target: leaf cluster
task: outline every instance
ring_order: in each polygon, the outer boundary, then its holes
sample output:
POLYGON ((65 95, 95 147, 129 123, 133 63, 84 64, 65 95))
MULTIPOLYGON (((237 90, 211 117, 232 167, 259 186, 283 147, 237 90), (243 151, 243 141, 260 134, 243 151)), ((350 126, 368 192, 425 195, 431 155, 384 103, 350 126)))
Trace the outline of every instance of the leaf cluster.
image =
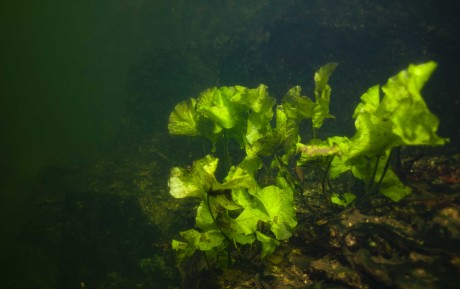
POLYGON ((212 142, 212 152, 216 153, 218 140, 235 141, 241 149, 245 158, 237 165, 231 167, 222 181, 217 180, 215 174, 220 159, 210 154, 195 161, 191 169, 176 167, 172 168, 169 180, 170 193, 173 197, 180 198, 192 197, 201 199, 197 210, 195 228, 180 233, 183 241, 173 240, 173 248, 178 251, 179 260, 188 257, 198 250, 206 252, 208 257, 218 260, 226 259, 225 249, 234 248, 238 251, 239 246, 260 242, 262 258, 272 253, 281 241, 291 236, 297 224, 295 213, 294 196, 295 187, 288 167, 296 153, 296 145, 300 139, 299 134, 299 125, 303 119, 311 119, 313 129, 320 128, 325 119, 333 117, 329 114, 330 86, 326 83, 337 64, 331 63, 320 68, 315 74, 315 101, 301 94, 301 88, 296 86, 289 90, 278 106, 274 98, 269 96, 265 84, 253 89, 240 86, 213 88, 203 91, 199 96, 177 104, 169 119, 168 128, 170 133, 174 135, 202 136, 212 142), (274 182, 262 183, 256 179, 263 169, 263 159, 269 159, 269 170, 275 172, 274 182))
MULTIPOLYGON (((297 143, 297 149, 302 154, 297 164, 302 165, 319 158, 332 157, 329 172, 329 178, 335 178, 347 171, 351 171, 354 177, 364 181, 366 189, 364 197, 370 197, 379 192, 394 201, 398 201, 411 193, 411 189, 402 183, 396 174, 389 166, 390 157, 393 148, 403 146, 426 145, 443 145, 448 140, 439 137, 436 133, 439 123, 438 118, 430 112, 421 94, 422 88, 436 67, 436 63, 431 62, 418 65, 411 65, 405 70, 390 78, 384 86, 375 85, 367 90, 361 97, 361 101, 356 108, 353 115, 355 121, 356 133, 352 138, 334 136, 324 141, 317 141, 307 144, 297 143)), ((334 191, 331 195, 331 202, 345 207, 358 197, 349 191, 339 194, 334 191)))
MULTIPOLYGON (((328 81, 337 64, 332 62, 323 66, 314 74, 314 100, 302 94, 300 86, 291 87, 278 106, 274 97, 269 96, 265 84, 253 89, 240 86, 213 88, 203 91, 199 96, 177 104, 170 116, 168 126, 169 132, 174 135, 200 136, 209 140, 212 145, 212 153, 195 161, 190 169, 175 167, 171 169, 169 181, 170 194, 176 198, 198 198, 200 203, 196 211, 195 227, 181 233, 182 240, 173 240, 173 247, 177 252, 180 260, 193 255, 197 251, 205 252, 207 257, 219 263, 223 260, 230 260, 230 251, 239 253, 239 248, 258 242, 262 258, 274 252, 279 243, 291 236, 297 224, 294 201, 295 181, 291 175, 289 166, 297 158, 297 166, 303 166, 312 161, 319 160, 327 163, 327 177, 333 179, 348 171, 356 178, 364 182, 366 190, 360 197, 354 192, 333 192, 327 195, 331 202, 340 206, 345 206, 380 193, 394 201, 398 201, 411 193, 411 189, 403 184, 389 165, 392 149, 404 145, 442 145, 447 141, 436 134, 439 122, 436 116, 429 111, 420 92, 436 66, 433 61, 419 65, 412 65, 389 79, 384 86, 373 86, 361 96, 361 100, 354 112, 356 132, 353 137, 337 136, 322 140, 316 138, 316 132, 327 118, 333 118, 329 111, 331 91, 328 81), (219 140, 236 142, 241 149, 242 161, 231 167, 221 181, 216 176, 219 160, 215 155, 219 140), (304 119, 310 120, 313 139, 308 142, 302 142, 299 132, 299 126, 304 119), (272 182, 260 182, 262 172, 273 172, 272 182)), ((228 153, 228 146, 224 146, 224 155, 228 153)))

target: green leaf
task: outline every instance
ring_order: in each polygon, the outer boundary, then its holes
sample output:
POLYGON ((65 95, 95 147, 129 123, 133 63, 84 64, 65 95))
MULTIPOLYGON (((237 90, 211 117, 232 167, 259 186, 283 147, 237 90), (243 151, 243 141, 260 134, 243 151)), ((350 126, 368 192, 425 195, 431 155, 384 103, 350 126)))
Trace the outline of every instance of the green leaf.
POLYGON ((268 96, 267 87, 261 84, 257 89, 249 89, 248 92, 241 101, 251 109, 247 122, 246 137, 246 152, 248 156, 265 155, 271 155, 277 146, 279 141, 279 137, 273 130, 270 123, 273 117, 273 107, 276 102, 274 98, 268 96))
MULTIPOLYGON (((273 135, 273 130, 270 123, 274 115, 273 111, 273 107, 275 100, 271 98, 266 95, 264 99, 265 101, 259 106, 253 106, 248 118, 247 122, 246 135, 246 151, 248 155, 256 155, 262 151, 267 150, 268 146, 263 145, 267 138, 271 138, 273 135)), ((259 102, 255 101, 255 105, 259 102)))
MULTIPOLYGON (((379 91, 380 87, 379 85, 375 85, 367 90, 361 97, 361 101, 355 109, 353 116, 354 119, 357 119, 359 115, 363 113, 374 114, 377 110, 380 104, 380 98, 379 91)), ((359 123, 355 125, 358 129, 359 123)))
POLYGON ((256 239, 254 234, 248 235, 241 234, 235 230, 230 232, 229 233, 229 238, 230 238, 235 242, 244 245, 248 244, 252 244, 255 240, 256 239))
MULTIPOLYGON (((367 187, 370 183, 375 170, 374 183, 373 190, 384 173, 386 163, 390 154, 390 150, 388 150, 379 158, 375 156, 370 158, 363 156, 353 159, 351 163, 353 175, 357 178, 363 180, 367 187), (374 169, 377 164, 377 168, 376 170, 374 169)), ((379 192, 394 201, 397 202, 412 192, 411 189, 403 184, 391 168, 388 168, 383 178, 381 185, 377 188, 379 192)))
POLYGON ((258 222, 261 220, 266 220, 269 218, 263 210, 263 205, 258 206, 258 201, 247 194, 245 189, 235 190, 233 191, 247 195, 243 197, 245 201, 236 197, 231 206, 243 211, 236 218, 232 218, 226 214, 225 215, 220 207, 225 208, 222 204, 221 199, 224 196, 210 197, 210 206, 217 223, 220 223, 218 228, 213 219, 205 202, 201 202, 201 203, 197 210, 196 223, 197 227, 204 231, 215 230, 222 230, 227 237, 232 239, 236 242, 242 244, 247 244, 252 243, 255 239, 254 234, 257 229, 258 222))
MULTIPOLYGON (((222 230, 227 237, 232 239, 236 242, 242 244, 247 244, 251 243, 255 240, 254 233, 257 229, 257 224, 261 218, 265 220, 267 219, 266 214, 257 207, 257 201, 252 200, 243 204, 246 206, 239 205, 237 201, 232 202, 231 206, 243 211, 235 218, 232 218, 226 214, 223 213, 222 208, 226 208, 222 204, 221 196, 216 197, 209 197, 209 203, 216 222, 220 225, 218 227, 211 215, 207 205, 203 200, 200 204, 197 210, 196 221, 196 227, 200 228, 203 232, 214 230, 222 230)), ((246 190, 242 189, 237 191, 243 192, 246 190)))
POLYGON ((379 86, 371 87, 361 98, 361 102, 356 109, 354 115, 357 132, 353 138, 350 153, 350 159, 363 155, 370 156, 381 155, 387 150, 400 145, 441 145, 447 141, 436 134, 439 122, 436 116, 429 111, 420 93, 423 86, 437 65, 433 61, 419 65, 410 65, 408 69, 402 71, 389 79, 386 85, 382 87, 384 94, 382 101, 380 101, 379 86))
POLYGON ((356 195, 349 193, 340 194, 340 195, 336 193, 332 193, 331 200, 331 202, 340 206, 345 207, 352 203, 356 198, 356 195))
POLYGON ((351 169, 350 165, 347 163, 349 155, 350 145, 350 141, 347 137, 343 137, 335 136, 336 137, 331 137, 327 139, 328 144, 338 148, 338 153, 334 155, 334 157, 330 165, 329 174, 330 178, 333 179, 337 177, 341 174, 351 169))
POLYGON ((387 117, 382 117, 380 113, 379 86, 378 85, 372 87, 365 93, 361 96, 361 102, 354 111, 355 125, 357 132, 351 139, 349 160, 362 155, 369 156, 381 155, 383 152, 397 144, 397 137, 392 132, 392 124, 387 117))
POLYGON ((320 128, 326 118, 335 118, 329 112, 330 97, 331 93, 331 88, 328 84, 329 78, 330 76, 337 66, 337 63, 328 63, 320 68, 314 75, 315 85, 314 95, 316 100, 313 112, 312 119, 312 123, 314 128, 320 128))
POLYGON ((389 117, 393 125, 392 132, 400 138, 399 143, 403 145, 442 145, 447 141, 439 137, 436 133, 439 123, 438 118, 430 112, 420 92, 426 82, 436 67, 436 63, 432 62, 428 62, 420 65, 410 65, 407 70, 402 71, 395 76, 389 79, 387 83, 382 89, 385 95, 382 101, 382 109, 389 117))
MULTIPOLYGON (((219 230, 213 219, 210 213, 206 200, 202 200, 204 201, 201 201, 197 209, 195 226, 203 231, 215 230, 219 230)), ((214 215, 218 214, 217 213, 217 210, 216 203, 214 199, 215 198, 210 198, 210 205, 214 215)))
POLYGON ((339 156, 340 158, 347 155, 349 148, 349 139, 346 137, 341 137, 336 136, 328 138, 327 141, 313 140, 308 144, 296 143, 297 152, 301 154, 300 158, 297 162, 297 165, 301 166, 313 160, 322 159, 329 156, 339 156))
POLYGON ((177 251, 177 256, 179 261, 181 261, 188 257, 192 256, 195 251, 198 250, 208 253, 212 252, 216 255, 225 248, 225 244, 223 235, 219 231, 213 230, 215 231, 199 232, 193 229, 192 229, 180 233, 183 238, 185 242, 174 240, 172 242, 172 246, 173 250, 177 251))
POLYGON ((174 109, 169 118, 168 127, 169 133, 175 135, 181 135, 198 136, 199 134, 197 123, 197 115, 195 109, 196 101, 193 97, 188 101, 183 101, 177 104, 174 109))
POLYGON ((349 149, 350 140, 346 137, 341 137, 336 136, 328 138, 326 141, 318 142, 312 142, 312 144, 306 145, 301 143, 297 143, 297 151, 301 153, 300 157, 297 162, 297 166, 305 166, 309 162, 315 160, 322 159, 326 159, 326 157, 333 157, 329 170, 329 176, 333 179, 337 177, 341 174, 351 169, 351 167, 348 163, 349 152, 350 148, 349 149))
POLYGON ((321 159, 327 156, 336 155, 339 151, 339 147, 332 145, 332 146, 324 142, 319 144, 312 144, 306 145, 301 143, 297 143, 297 151, 301 153, 301 156, 297 163, 298 165, 302 165, 312 160, 320 158, 321 159))
POLYGON ((209 89, 203 92, 199 97, 197 107, 197 111, 212 120, 218 125, 223 128, 228 129, 235 127, 241 120, 240 112, 242 111, 242 107, 230 101, 230 99, 235 92, 235 89, 232 87, 223 87, 217 88, 209 89))
POLYGON ((255 195, 262 203, 269 217, 269 222, 271 230, 275 235, 277 240, 281 240, 289 238, 297 224, 297 221, 295 215, 295 208, 293 200, 293 191, 288 189, 272 185, 257 191, 255 195))
POLYGON ((262 249, 261 256, 262 259, 269 255, 273 254, 273 253, 276 249, 280 243, 279 241, 269 237, 257 231, 256 233, 257 239, 258 240, 260 241, 262 245, 262 249))
POLYGON ((231 200, 228 199, 227 196, 222 194, 223 195, 218 195, 214 197, 216 204, 230 211, 239 210, 241 209, 241 206, 240 206, 231 200))
POLYGON ((236 236, 239 235, 252 235, 257 229, 258 224, 260 220, 264 221, 268 221, 268 216, 263 205, 259 201, 259 200, 249 193, 247 189, 237 189, 232 191, 232 198, 235 203, 244 208, 244 209, 236 218, 232 219, 231 225, 233 232, 238 235, 232 235, 233 238, 237 239, 237 242, 243 243, 241 242, 245 240, 240 236, 236 236))
POLYGON ((224 236, 222 235, 220 231, 216 230, 212 230, 204 232, 199 232, 193 229, 181 232, 180 234, 187 242, 192 247, 202 251, 208 251, 216 248, 217 247, 223 247, 224 236))
POLYGON ((227 189, 237 189, 241 188, 254 189, 257 187, 257 182, 255 179, 254 175, 257 170, 259 170, 262 165, 261 160, 257 157, 250 157, 246 156, 241 162, 238 166, 232 166, 229 171, 228 175, 224 179, 224 184, 219 184, 215 183, 214 189, 224 190, 227 189))
POLYGON ((232 193, 232 200, 237 204, 243 207, 244 208, 249 207, 254 205, 254 198, 252 194, 248 193, 248 190, 246 189, 233 189, 231 193, 232 193))
POLYGON ((273 106, 276 102, 274 98, 269 96, 268 93, 267 86, 260 84, 257 88, 253 89, 249 89, 245 88, 240 90, 242 92, 234 95, 231 99, 233 102, 240 103, 251 109, 255 114, 263 114, 274 115, 272 110, 273 106))
POLYGON ((288 123, 288 117, 285 111, 284 110, 284 106, 280 105, 277 105, 276 108, 276 121, 275 128, 279 133, 284 132, 284 135, 287 135, 288 133, 283 131, 285 131, 291 128, 288 123))
POLYGON ((189 245, 188 243, 176 240, 172 240, 172 249, 176 251, 177 251, 177 257, 179 261, 180 262, 186 258, 192 256, 196 249, 195 247, 189 245))
MULTIPOLYGON (((278 150, 283 149, 286 154, 281 158, 287 160, 296 153, 296 144, 300 138, 298 133, 299 127, 299 120, 294 120, 288 117, 282 105, 278 105, 276 109, 276 124, 275 131, 273 135, 273 140, 267 144, 273 145, 271 150, 272 154, 277 153, 278 150)), ((270 152, 270 149, 266 150, 270 152)))
POLYGON ((343 173, 348 171, 352 168, 351 167, 348 163, 348 159, 346 155, 340 155, 340 154, 336 156, 332 160, 329 171, 329 175, 331 179, 335 179, 336 178, 343 173))
MULTIPOLYGON (((201 93, 197 100, 196 111, 204 119, 211 121, 212 127, 208 123, 206 127, 201 128, 201 134, 205 136, 212 141, 214 149, 217 138, 225 132, 226 139, 233 139, 237 141, 242 148, 246 142, 245 137, 246 133, 248 116, 250 108, 241 101, 248 95, 249 89, 241 86, 223 87, 209 89, 201 93)), ((204 121, 199 122, 204 124, 204 121)))
POLYGON ((263 205, 259 207, 257 206, 247 206, 243 211, 236 219, 235 217, 232 227, 235 232, 239 234, 245 235, 249 235, 255 233, 257 229, 258 224, 260 220, 265 221, 269 219, 267 214, 264 211, 263 205))
POLYGON ((213 183, 218 183, 214 176, 218 163, 218 159, 208 155, 205 157, 194 162, 190 171, 186 169, 177 167, 173 167, 170 173, 169 182, 169 191, 172 196, 176 198, 197 197, 204 199, 206 194, 210 190, 213 183))
MULTIPOLYGON (((271 132, 268 132, 262 135, 258 135, 255 141, 246 145, 246 154, 251 157, 256 156, 271 156, 276 153, 279 149, 283 147, 285 140, 282 135, 275 131, 271 132)), ((249 132, 249 127, 248 130, 249 132)))
POLYGON ((324 96, 323 95, 323 91, 327 89, 328 86, 329 88, 328 82, 331 75, 336 68, 338 64, 336 63, 327 63, 321 67, 316 71, 314 75, 315 87, 315 99, 319 99, 324 96))
POLYGON ((394 201, 398 202, 412 192, 411 188, 403 184, 399 178, 390 167, 385 175, 382 183, 379 188, 379 192, 394 201))
POLYGON ((377 182, 381 177, 384 171, 391 150, 387 150, 379 156, 363 156, 357 157, 353 159, 348 162, 352 167, 352 172, 355 177, 364 181, 367 186, 371 182, 375 171, 374 181, 377 182))
POLYGON ((303 119, 309 119, 313 117, 313 113, 315 104, 311 99, 306 96, 301 96, 301 86, 294 86, 287 92, 283 98, 282 103, 282 109, 288 118, 292 120, 298 124, 303 119))

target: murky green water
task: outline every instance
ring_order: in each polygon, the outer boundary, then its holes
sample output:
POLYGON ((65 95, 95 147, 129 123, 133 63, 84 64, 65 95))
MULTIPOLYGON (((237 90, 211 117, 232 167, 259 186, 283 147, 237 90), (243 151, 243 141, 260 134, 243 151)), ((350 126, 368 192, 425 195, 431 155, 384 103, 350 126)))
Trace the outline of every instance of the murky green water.
POLYGON ((434 60, 440 65, 423 92, 428 105, 440 119, 440 135, 450 138, 453 146, 458 145, 458 129, 460 66, 457 7, 456 1, 377 1, 357 0, 335 1, 268 0, 258 1, 228 0, 92 1, 46 1, 3 3, 0 8, 1 60, 0 65, 1 201, 1 285, 7 288, 180 288, 180 279, 168 246, 173 235, 193 224, 193 215, 177 208, 168 195, 166 182, 171 165, 186 165, 209 149, 209 145, 200 141, 172 138, 167 135, 167 119, 175 104, 210 87, 237 84, 255 88, 261 83, 268 85, 270 94, 279 100, 290 87, 299 84, 308 92, 313 91, 313 72, 327 62, 338 62, 339 66, 330 81, 332 89, 331 111, 337 120, 327 122, 322 130, 323 136, 353 134, 353 121, 350 117, 362 93, 370 86, 382 82, 409 64, 434 60))

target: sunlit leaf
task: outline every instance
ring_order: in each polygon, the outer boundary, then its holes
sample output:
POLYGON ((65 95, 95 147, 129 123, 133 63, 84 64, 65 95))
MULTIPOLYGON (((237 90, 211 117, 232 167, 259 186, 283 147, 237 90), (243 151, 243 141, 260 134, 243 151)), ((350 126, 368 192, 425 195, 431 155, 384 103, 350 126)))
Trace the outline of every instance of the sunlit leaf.
POLYGON ((331 200, 331 202, 340 206, 345 207, 352 203, 356 198, 356 195, 349 193, 340 194, 340 195, 336 193, 332 193, 331 200))
POLYGON ((207 251, 223 245, 224 237, 219 230, 212 230, 204 232, 199 232, 193 229, 189 229, 191 230, 184 231, 180 233, 182 237, 186 240, 188 244, 194 247, 199 250, 203 251, 207 251))
POLYGON ((261 242, 262 246, 261 258, 263 259, 264 258, 269 255, 270 255, 275 251, 277 247, 280 243, 278 240, 271 238, 257 231, 256 233, 257 239, 257 240, 261 242))
POLYGON ((256 196, 264 206, 269 218, 269 222, 271 230, 275 235, 278 240, 288 239, 292 235, 293 231, 297 224, 293 199, 293 192, 287 189, 282 189, 277 186, 272 185, 264 188, 256 192, 256 196))
POLYGON ((411 188, 403 184, 399 178, 392 169, 388 169, 386 173, 382 183, 379 188, 379 192, 397 203, 399 201, 408 195, 411 194, 412 190, 411 188))
POLYGON ((410 65, 407 70, 403 70, 395 76, 389 79, 387 83, 382 89, 385 95, 382 101, 382 110, 384 110, 392 123, 392 132, 400 138, 400 145, 440 145, 444 144, 446 140, 439 137, 436 133, 439 123, 438 118, 430 112, 420 92, 426 82, 436 67, 436 63, 432 62, 428 62, 420 65, 410 65))
POLYGON ((312 117, 312 123, 314 128, 320 128, 326 118, 334 118, 329 112, 329 108, 331 92, 331 88, 328 83, 330 77, 333 72, 337 66, 337 63, 328 63, 315 72, 314 78, 315 82, 315 87, 314 94, 316 99, 312 117))
POLYGON ((240 234, 247 235, 252 234, 256 232, 259 221, 265 221, 269 218, 267 214, 263 211, 263 207, 253 206, 247 206, 244 210, 238 217, 234 219, 233 226, 234 231, 240 234))
POLYGON ((173 167, 170 173, 169 182, 169 191, 172 196, 176 198, 197 197, 204 199, 205 194, 211 189, 212 184, 217 182, 214 176, 218 163, 218 159, 208 155, 205 157, 194 162, 192 166, 191 170, 177 167, 173 167))
MULTIPOLYGON (((218 230, 218 228, 214 221, 214 220, 210 213, 208 206, 208 202, 206 200, 202 201, 201 201, 197 209, 196 219, 196 223, 195 224, 197 228, 199 228, 204 231, 211 230, 218 230)), ((213 214, 216 215, 217 213, 217 207, 216 207, 213 199, 210 199, 211 209, 213 210, 213 214)))
POLYGON ((301 95, 301 86, 294 86, 287 92, 283 98, 282 103, 282 109, 288 118, 294 121, 299 124, 302 119, 309 119, 313 117, 313 115, 315 104, 309 97, 301 95))
POLYGON ((183 101, 177 104, 174 109, 169 118, 168 127, 169 133, 175 135, 184 135, 195 136, 199 135, 197 124, 197 117, 195 109, 196 101, 193 97, 188 101, 183 101))

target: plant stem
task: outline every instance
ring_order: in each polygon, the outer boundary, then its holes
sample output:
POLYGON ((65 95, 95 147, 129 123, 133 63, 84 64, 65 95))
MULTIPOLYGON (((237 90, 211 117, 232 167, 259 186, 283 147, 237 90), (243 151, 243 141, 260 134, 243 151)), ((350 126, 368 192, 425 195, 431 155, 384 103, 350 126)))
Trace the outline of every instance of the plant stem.
POLYGON ((216 220, 212 212, 210 204, 209 193, 207 193, 206 196, 206 202, 209 212, 214 223, 222 234, 229 244, 228 248, 227 246, 228 252, 227 250, 228 256, 228 266, 232 265, 231 264, 230 251, 230 244, 232 243, 229 237, 224 233, 222 229, 216 221, 216 220))
POLYGON ((332 156, 328 162, 324 173, 323 175, 322 182, 322 191, 325 196, 328 200, 330 203, 331 201, 329 194, 327 194, 326 189, 326 180, 328 179, 327 176, 330 169, 331 164, 334 158, 334 155, 332 155, 332 156))
POLYGON ((386 163, 383 171, 380 177, 379 181, 376 186, 375 185, 376 191, 374 192, 378 192, 379 189, 381 184, 382 184, 384 177, 385 176, 387 171, 389 167, 390 161, 393 154, 393 150, 391 150, 386 163))
POLYGON ((365 195, 369 195, 372 190, 374 184, 375 178, 379 164, 380 158, 381 154, 377 155, 375 164, 373 172, 371 178, 370 178, 368 187, 365 193, 365 195))
POLYGON ((228 141, 227 132, 225 129, 223 134, 224 138, 224 145, 223 143, 224 149, 225 163, 227 167, 227 170, 229 170, 231 166, 230 159, 229 148, 228 141))
MULTIPOLYGON (((390 151, 390 153, 388 157, 381 175, 376 185, 372 187, 370 185, 368 191, 363 197, 360 202, 361 204, 364 203, 377 194, 385 176, 388 170, 393 151, 390 151)), ((375 168, 372 181, 374 181, 374 179, 376 174, 376 170, 375 168)), ((377 167, 378 166, 378 162, 377 161, 376 166, 377 167)), ((378 161, 380 157, 379 155, 378 159, 378 161)))

